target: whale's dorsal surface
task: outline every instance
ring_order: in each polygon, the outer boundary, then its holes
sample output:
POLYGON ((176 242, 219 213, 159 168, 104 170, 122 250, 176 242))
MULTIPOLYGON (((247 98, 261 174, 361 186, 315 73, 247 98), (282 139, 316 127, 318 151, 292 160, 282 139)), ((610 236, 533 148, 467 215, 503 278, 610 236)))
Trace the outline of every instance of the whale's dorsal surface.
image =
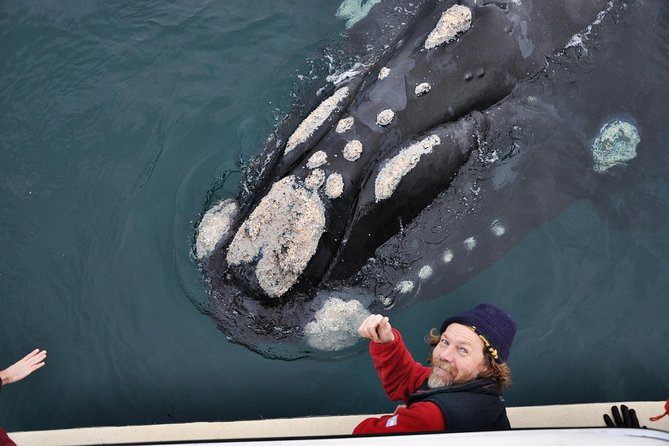
MULTIPOLYGON (((637 157, 637 147, 657 137, 658 118, 633 100, 634 89, 602 97, 618 78, 607 69, 612 58, 635 58, 625 34, 642 21, 642 10, 621 3, 591 0, 533 1, 419 1, 398 10, 399 2, 384 0, 371 6, 366 16, 354 24, 333 53, 355 55, 340 76, 333 76, 302 115, 288 118, 261 155, 263 168, 248 180, 252 193, 218 203, 205 215, 199 228, 198 255, 211 285, 210 312, 221 328, 234 340, 266 353, 290 357, 345 348, 355 343, 355 324, 370 310, 404 307, 419 297, 431 297, 462 284, 525 237, 529 230, 561 213, 572 201, 589 197, 599 183, 637 157), (276 353, 269 345, 297 345, 291 353, 276 353), (586 74, 593 69, 599 70, 600 80, 586 74)), ((658 96, 653 104, 667 108, 658 96)))

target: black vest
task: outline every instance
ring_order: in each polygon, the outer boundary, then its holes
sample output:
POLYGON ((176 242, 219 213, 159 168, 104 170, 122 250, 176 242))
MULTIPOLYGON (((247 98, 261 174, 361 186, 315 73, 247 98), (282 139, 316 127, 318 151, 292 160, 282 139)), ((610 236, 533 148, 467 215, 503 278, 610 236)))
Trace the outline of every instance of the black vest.
POLYGON ((478 379, 467 383, 432 389, 427 386, 427 379, 421 386, 418 391, 410 396, 408 404, 427 401, 431 402, 437 405, 441 411, 448 431, 456 431, 460 432, 475 431, 506 430, 511 428, 507 416, 503 397, 498 393, 492 380, 488 379, 478 379))

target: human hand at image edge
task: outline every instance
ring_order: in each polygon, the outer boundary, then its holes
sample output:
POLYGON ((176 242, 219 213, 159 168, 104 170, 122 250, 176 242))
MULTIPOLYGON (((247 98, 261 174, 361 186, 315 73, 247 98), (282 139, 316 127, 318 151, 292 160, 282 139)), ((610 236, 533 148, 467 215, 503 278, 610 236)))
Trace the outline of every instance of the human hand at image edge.
POLYGON ((0 372, 0 379, 3 385, 10 384, 19 381, 45 365, 45 361, 47 354, 46 350, 35 349, 20 360, 0 372))

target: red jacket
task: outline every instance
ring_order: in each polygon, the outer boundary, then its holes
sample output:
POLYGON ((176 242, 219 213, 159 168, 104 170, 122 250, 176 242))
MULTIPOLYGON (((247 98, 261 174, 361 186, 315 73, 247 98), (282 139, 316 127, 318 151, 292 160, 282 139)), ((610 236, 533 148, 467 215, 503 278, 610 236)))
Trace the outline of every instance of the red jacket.
MULTIPOLYGON (((397 401, 408 401, 410 395, 415 392, 428 377, 431 369, 422 365, 414 360, 405 346, 399 331, 392 328, 396 340, 387 344, 380 344, 370 341, 370 353, 384 389, 390 400, 397 401)), ((354 429, 353 434, 416 432, 442 431, 446 429, 444 418, 438 406, 430 402, 417 402, 408 407, 398 407, 394 413, 377 418, 369 418, 364 420, 354 429)))
POLYGON ((0 427, 0 446, 16 446, 16 443, 12 441, 2 427, 0 427))

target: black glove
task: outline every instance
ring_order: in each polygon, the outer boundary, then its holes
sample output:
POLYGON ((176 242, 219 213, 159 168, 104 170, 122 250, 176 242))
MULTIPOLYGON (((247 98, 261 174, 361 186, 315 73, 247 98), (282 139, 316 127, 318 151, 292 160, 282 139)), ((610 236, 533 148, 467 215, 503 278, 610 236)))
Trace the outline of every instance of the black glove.
POLYGON ((634 409, 630 409, 625 405, 621 405, 622 416, 617 406, 612 406, 611 410, 613 417, 613 421, 608 414, 604 414, 603 417, 605 422, 608 427, 623 428, 640 428, 639 422, 636 413, 634 409))

